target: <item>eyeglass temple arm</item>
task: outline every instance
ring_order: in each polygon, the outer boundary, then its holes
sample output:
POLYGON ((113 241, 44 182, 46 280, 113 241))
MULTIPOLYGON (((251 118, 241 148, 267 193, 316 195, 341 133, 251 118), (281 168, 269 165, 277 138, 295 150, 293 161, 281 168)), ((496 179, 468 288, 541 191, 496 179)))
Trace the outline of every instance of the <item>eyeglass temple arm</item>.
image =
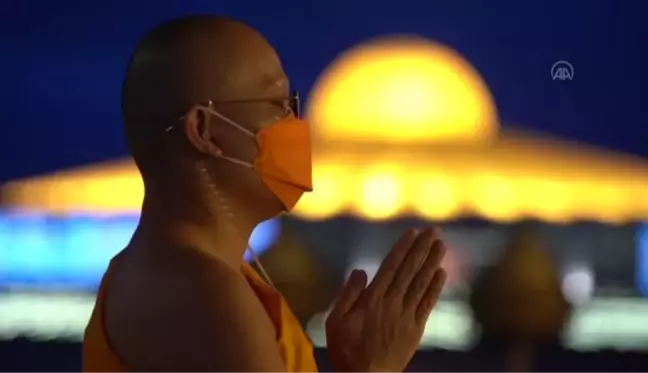
POLYGON ((299 118, 301 117, 300 106, 300 98, 299 93, 298 91, 294 91, 292 95, 292 106, 294 107, 290 108, 293 110, 296 117, 299 118))

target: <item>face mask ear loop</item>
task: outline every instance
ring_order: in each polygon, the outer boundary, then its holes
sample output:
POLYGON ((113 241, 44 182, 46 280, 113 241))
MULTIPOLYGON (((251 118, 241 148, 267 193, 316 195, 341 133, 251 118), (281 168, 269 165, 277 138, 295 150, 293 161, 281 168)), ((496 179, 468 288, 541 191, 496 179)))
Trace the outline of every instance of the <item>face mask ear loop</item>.
MULTIPOLYGON (((201 106, 201 108, 208 112, 208 113, 217 117, 227 123, 231 125, 238 130, 250 137, 255 138, 256 136, 254 133, 246 129, 230 119, 214 110, 209 106, 201 106)), ((251 163, 247 162, 237 159, 222 155, 218 156, 221 158, 242 166, 253 169, 255 167, 251 163)))
POLYGON ((253 260, 259 269, 266 282, 274 289, 276 290, 276 289, 269 276, 265 270, 258 256, 255 251, 252 247, 248 245, 248 249, 252 256, 253 260))
POLYGON ((239 165, 252 169, 254 168, 254 165, 250 164, 250 163, 223 155, 219 155, 218 157, 226 160, 239 165))
POLYGON ((204 109, 210 114, 215 116, 239 130, 249 136, 253 138, 257 137, 254 133, 247 129, 243 127, 234 121, 223 115, 219 113, 212 108, 203 106, 202 108, 204 109))

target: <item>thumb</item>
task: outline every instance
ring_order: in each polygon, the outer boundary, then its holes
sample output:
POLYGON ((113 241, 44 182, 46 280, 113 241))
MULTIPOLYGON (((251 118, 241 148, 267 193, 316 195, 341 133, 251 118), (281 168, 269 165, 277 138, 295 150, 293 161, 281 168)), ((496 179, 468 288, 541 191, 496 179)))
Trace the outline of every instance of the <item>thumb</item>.
POLYGON ((349 312, 359 298, 366 286, 368 281, 366 272, 362 270, 353 270, 348 279, 347 282, 334 302, 332 310, 329 317, 335 318, 340 317, 349 312))

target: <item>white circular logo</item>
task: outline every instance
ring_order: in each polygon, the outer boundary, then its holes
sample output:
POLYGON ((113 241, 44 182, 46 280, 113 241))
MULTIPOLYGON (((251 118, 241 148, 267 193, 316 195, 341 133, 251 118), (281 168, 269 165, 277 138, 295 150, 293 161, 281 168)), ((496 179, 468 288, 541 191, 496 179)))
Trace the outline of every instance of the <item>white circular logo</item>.
POLYGON ((570 62, 563 60, 561 60, 556 62, 552 65, 550 73, 551 73, 552 80, 562 80, 560 81, 569 80, 573 80, 574 74, 574 69, 570 62))

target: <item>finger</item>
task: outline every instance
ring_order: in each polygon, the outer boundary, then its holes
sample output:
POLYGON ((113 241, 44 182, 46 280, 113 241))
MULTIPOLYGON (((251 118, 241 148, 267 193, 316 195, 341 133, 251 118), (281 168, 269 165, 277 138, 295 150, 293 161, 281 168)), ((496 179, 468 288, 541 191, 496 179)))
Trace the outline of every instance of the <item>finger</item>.
POLYGON ((425 325, 432 311, 436 305, 446 281, 447 275, 444 269, 441 268, 437 270, 433 279, 420 302, 417 309, 415 317, 417 323, 421 325, 425 325))
POLYGON ((403 305, 406 310, 411 310, 415 312, 419 304, 426 293, 429 286, 433 280, 440 266, 445 255, 446 249, 445 244, 440 240, 436 240, 423 264, 412 280, 405 295, 403 305))
POLYGON ((367 275, 365 271, 361 270, 353 270, 348 279, 340 294, 339 294, 334 302, 329 318, 338 318, 346 314, 353 306, 359 298, 367 284, 367 275))
POLYGON ((393 279, 393 277, 416 239, 420 233, 420 230, 411 229, 404 233, 385 258, 382 263, 368 288, 368 293, 382 295, 386 290, 393 279))
POLYGON ((392 297, 396 296, 404 297, 414 277, 419 271, 422 265, 430 253, 431 248, 438 239, 439 234, 437 229, 431 228, 426 230, 418 236, 412 248, 408 253, 405 259, 399 267, 395 276, 386 293, 392 297))

